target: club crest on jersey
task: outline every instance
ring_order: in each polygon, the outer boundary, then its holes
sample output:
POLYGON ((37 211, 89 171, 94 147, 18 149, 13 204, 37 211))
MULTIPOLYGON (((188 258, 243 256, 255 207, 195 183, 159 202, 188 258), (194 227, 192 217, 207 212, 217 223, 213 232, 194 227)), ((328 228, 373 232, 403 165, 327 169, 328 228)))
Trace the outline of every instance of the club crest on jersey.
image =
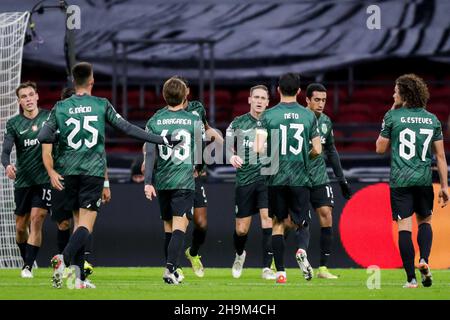
POLYGON ((326 124, 322 124, 321 129, 323 134, 326 134, 328 130, 327 125, 326 124))
POLYGON ((38 130, 38 126, 37 125, 33 125, 32 127, 32 131, 36 132, 38 130))
POLYGON ((257 124, 258 127, 262 126, 261 125, 261 121, 258 120, 256 124, 257 124))

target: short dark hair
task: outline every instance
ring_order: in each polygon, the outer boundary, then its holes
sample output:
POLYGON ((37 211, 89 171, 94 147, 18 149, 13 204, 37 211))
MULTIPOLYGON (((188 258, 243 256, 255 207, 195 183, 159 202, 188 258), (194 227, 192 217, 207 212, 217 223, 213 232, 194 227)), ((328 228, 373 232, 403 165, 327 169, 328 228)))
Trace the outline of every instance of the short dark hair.
POLYGON ((401 76, 396 79, 396 84, 398 88, 400 96, 406 103, 406 107, 419 107, 426 108, 426 105, 430 96, 427 86, 424 80, 418 76, 414 74, 406 74, 401 76))
POLYGON ((184 102, 187 92, 187 86, 183 81, 176 77, 172 77, 165 82, 163 88, 163 96, 168 106, 175 106, 179 105, 184 102))
POLYGON ((287 73, 280 76, 278 84, 281 94, 285 96, 295 96, 300 87, 300 75, 296 73, 287 73))
POLYGON ((17 98, 21 98, 19 96, 19 92, 21 89, 30 87, 34 89, 35 92, 37 92, 37 86, 35 82, 29 81, 28 81, 21 83, 16 89, 15 91, 17 98))
POLYGON ((306 97, 310 99, 313 95, 314 90, 315 91, 320 92, 327 92, 325 86, 319 83, 312 83, 308 85, 306 89, 306 97))
POLYGON ((75 85, 76 86, 84 86, 86 85, 89 78, 90 78, 93 73, 93 65, 87 62, 81 62, 76 64, 75 64, 73 68, 72 69, 72 74, 75 85))
POLYGON ((77 92, 75 90, 73 87, 66 87, 62 90, 61 95, 61 100, 63 100, 70 97, 77 92))
POLYGON ((268 90, 267 86, 263 85, 257 85, 250 88, 250 96, 251 96, 254 90, 261 89, 267 92, 268 98, 269 96, 269 88, 268 90))

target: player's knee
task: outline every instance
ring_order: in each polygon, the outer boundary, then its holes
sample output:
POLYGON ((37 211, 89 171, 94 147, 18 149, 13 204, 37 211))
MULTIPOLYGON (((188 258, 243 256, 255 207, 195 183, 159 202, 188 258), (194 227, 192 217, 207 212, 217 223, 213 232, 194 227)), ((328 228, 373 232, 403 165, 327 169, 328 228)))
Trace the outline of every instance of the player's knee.
POLYGON ((248 232, 248 228, 244 226, 237 226, 236 229, 236 234, 239 236, 245 236, 248 232))
POLYGON ((272 228, 272 219, 270 218, 262 218, 261 221, 262 228, 272 228))
POLYGON ((27 233, 27 228, 25 224, 17 223, 16 224, 16 233, 18 237, 25 237, 27 233))
POLYGON ((194 224, 195 222, 195 228, 200 229, 206 231, 207 227, 207 221, 206 217, 200 217, 196 219, 195 218, 194 224))
POLYGON ((24 217, 20 217, 18 218, 17 218, 15 222, 16 222, 16 231, 19 232, 26 232, 27 230, 27 219, 24 219, 24 217))
POLYGON ((328 209, 322 209, 324 210, 319 210, 318 212, 322 228, 324 226, 331 226, 332 222, 332 211, 328 209))
POLYGON ((37 225, 42 224, 46 216, 46 212, 38 212, 40 213, 33 214, 31 217, 31 224, 33 225, 37 225))
POLYGON ((416 215, 418 224, 419 225, 427 223, 431 225, 432 216, 431 215, 426 217, 422 217, 418 215, 416 215))

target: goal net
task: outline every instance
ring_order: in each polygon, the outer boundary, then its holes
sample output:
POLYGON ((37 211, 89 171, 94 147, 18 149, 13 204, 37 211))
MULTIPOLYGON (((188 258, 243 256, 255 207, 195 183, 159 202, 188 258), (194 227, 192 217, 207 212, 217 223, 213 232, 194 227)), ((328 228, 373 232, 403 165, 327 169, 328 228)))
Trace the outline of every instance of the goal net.
MULTIPOLYGON (((2 148, 7 119, 19 112, 19 108, 15 94, 15 90, 20 83, 23 47, 25 35, 29 17, 29 12, 9 12, 5 13, 0 13, 0 143, 2 148)), ((0 168, 0 268, 16 268, 21 267, 23 263, 15 238, 14 196, 13 181, 7 178, 4 169, 1 165, 0 168)), ((10 157, 12 162, 16 161, 15 147, 10 157)))

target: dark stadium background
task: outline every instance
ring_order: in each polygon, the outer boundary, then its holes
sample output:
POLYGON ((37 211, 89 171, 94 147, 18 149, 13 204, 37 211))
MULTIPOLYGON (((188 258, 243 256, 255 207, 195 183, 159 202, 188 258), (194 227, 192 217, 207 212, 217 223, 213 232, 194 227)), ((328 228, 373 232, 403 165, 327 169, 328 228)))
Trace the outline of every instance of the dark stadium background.
MULTIPOLYGON (((450 151, 449 131, 450 99, 450 1, 442 0, 392 1, 229 1, 220 4, 213 1, 101 1, 67 1, 81 8, 81 29, 73 31, 73 42, 65 42, 64 15, 59 9, 38 10, 31 16, 36 27, 29 34, 23 57, 22 80, 32 80, 38 83, 41 107, 50 109, 58 99, 61 89, 67 84, 66 61, 71 59, 93 62, 95 70, 94 94, 109 98, 121 114, 132 122, 142 126, 153 113, 164 104, 161 94, 162 80, 175 74, 187 77, 191 84, 192 98, 204 101, 212 125, 223 132, 234 117, 248 111, 248 88, 259 83, 267 84, 271 91, 271 107, 277 102, 276 88, 277 78, 283 72, 300 72, 303 90, 309 82, 323 82, 329 90, 326 112, 334 122, 336 144, 348 179, 354 191, 377 182, 387 181, 389 174, 389 157, 375 155, 374 146, 384 113, 391 107, 394 81, 400 74, 413 72, 427 80, 431 95, 428 109, 437 115, 443 126, 446 150, 450 151), (381 29, 368 29, 366 22, 370 15, 366 10, 371 5, 379 6, 381 14, 381 29), (65 43, 71 49, 64 54, 65 43), (122 59, 126 50, 126 64, 122 59)), ((109 129, 107 133, 107 154, 112 193, 112 202, 101 209, 94 233, 94 264, 113 266, 158 266, 163 264, 163 233, 156 202, 145 201, 142 184, 131 183, 131 165, 142 145, 109 129)), ((206 243, 201 250, 205 266, 231 266, 234 256, 232 245, 234 218, 233 182, 234 172, 231 166, 214 165, 209 167, 207 182, 209 229, 206 243)), ((335 241, 329 267, 358 267, 341 244, 338 230, 340 215, 345 204, 337 184, 333 184, 337 204, 333 212, 335 241)), ((247 249, 247 266, 258 267, 261 258, 259 218, 255 218, 251 229, 247 249)), ((37 264, 47 266, 49 257, 56 251, 56 227, 48 218, 45 225, 43 246, 37 264)), ((319 255, 319 228, 317 219, 313 219, 309 254, 313 266, 317 266, 319 255)), ((38 1, 1 0, 0 11, 30 11, 38 1)), ((295 266, 293 253, 286 260, 288 266, 295 266)), ((303 91, 299 103, 305 104, 303 91)), ((59 1, 45 1, 49 6, 59 1)), ((293 245, 293 234, 287 240, 293 245)))

